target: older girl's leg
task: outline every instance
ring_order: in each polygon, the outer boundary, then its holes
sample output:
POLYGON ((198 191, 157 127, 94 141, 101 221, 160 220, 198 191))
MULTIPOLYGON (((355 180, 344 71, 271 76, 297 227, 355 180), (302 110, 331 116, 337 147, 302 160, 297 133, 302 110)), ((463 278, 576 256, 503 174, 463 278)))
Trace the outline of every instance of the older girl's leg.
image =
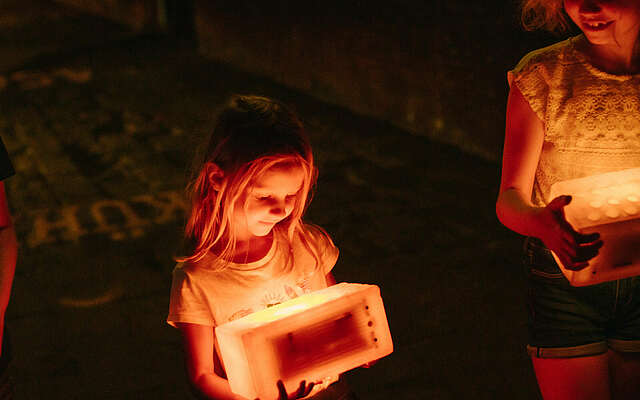
POLYGON ((598 355, 572 358, 544 358, 532 357, 533 364, 538 384, 544 400, 610 400, 609 358, 607 353, 598 355))
POLYGON ((640 399, 640 353, 625 353, 609 350, 608 354, 609 358, 609 365, 611 373, 611 383, 613 396, 613 400, 635 400, 640 399))

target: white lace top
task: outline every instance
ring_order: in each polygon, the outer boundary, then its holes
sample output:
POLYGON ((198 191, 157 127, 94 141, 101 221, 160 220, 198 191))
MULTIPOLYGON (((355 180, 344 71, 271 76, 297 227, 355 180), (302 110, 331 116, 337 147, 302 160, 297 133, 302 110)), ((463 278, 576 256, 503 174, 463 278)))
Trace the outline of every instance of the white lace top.
POLYGON ((533 205, 544 206, 550 202, 549 191, 552 184, 560 181, 629 168, 640 167, 640 75, 612 75, 596 68, 575 45, 585 38, 581 35, 527 54, 508 75, 509 83, 518 87, 533 110, 544 123, 545 133, 543 146, 535 176, 532 198, 533 205))

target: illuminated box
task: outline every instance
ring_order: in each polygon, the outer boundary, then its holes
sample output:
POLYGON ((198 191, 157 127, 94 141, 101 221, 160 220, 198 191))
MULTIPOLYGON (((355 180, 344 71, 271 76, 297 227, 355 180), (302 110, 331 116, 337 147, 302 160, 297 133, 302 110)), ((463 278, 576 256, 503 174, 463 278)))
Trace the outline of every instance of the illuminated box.
POLYGON ((249 399, 278 399, 276 382, 281 379, 288 391, 292 392, 297 389, 301 380, 305 380, 309 383, 325 381, 326 377, 335 377, 344 372, 390 354, 394 349, 378 285, 341 283, 322 290, 307 294, 216 327, 215 332, 229 383, 232 391, 249 399))
POLYGON ((555 254, 553 254, 561 270, 573 286, 585 286, 607 281, 640 275, 640 167, 555 183, 551 188, 550 195, 552 199, 560 195, 572 195, 572 202, 564 208, 566 220, 580 233, 588 233, 599 232, 604 243, 596 257, 589 261, 589 266, 579 271, 566 270, 555 254))

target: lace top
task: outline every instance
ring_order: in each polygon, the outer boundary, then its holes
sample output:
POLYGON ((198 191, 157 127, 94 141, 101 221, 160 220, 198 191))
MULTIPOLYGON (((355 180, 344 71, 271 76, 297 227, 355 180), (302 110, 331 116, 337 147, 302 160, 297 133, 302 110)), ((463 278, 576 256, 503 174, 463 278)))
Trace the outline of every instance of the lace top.
POLYGON ((614 75, 595 68, 575 45, 585 37, 579 35, 548 47, 536 50, 526 55, 508 75, 510 85, 515 84, 543 123, 545 131, 543 145, 535 177, 532 198, 533 205, 544 206, 550 202, 549 193, 551 185, 555 182, 629 168, 640 167, 640 74, 630 75, 614 75))

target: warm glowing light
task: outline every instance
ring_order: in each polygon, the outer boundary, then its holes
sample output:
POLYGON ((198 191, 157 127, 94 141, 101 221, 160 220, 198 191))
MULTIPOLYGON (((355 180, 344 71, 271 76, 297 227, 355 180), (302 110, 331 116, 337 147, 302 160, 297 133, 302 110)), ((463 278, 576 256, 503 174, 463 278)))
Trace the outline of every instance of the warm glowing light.
POLYGON ((311 308, 315 306, 323 304, 340 297, 342 293, 337 291, 330 292, 332 293, 319 292, 311 293, 268 308, 251 314, 245 317, 249 321, 262 323, 274 321, 285 316, 294 314, 311 308))
POLYGON ((584 286, 606 281, 625 278, 631 276, 640 275, 640 216, 638 212, 638 201, 640 197, 640 167, 555 183, 551 188, 550 199, 563 195, 572 195, 572 202, 564 208, 566 220, 578 231, 584 233, 599 232, 604 244, 595 258, 589 261, 589 266, 581 271, 571 271, 566 269, 554 254, 559 266, 571 284, 575 286, 584 286))
POLYGON ((222 359, 232 391, 249 399, 257 398, 278 398, 276 383, 280 378, 290 390, 297 388, 301 380, 327 385, 336 380, 339 374, 390 354, 394 350, 379 288, 373 285, 341 283, 325 289, 302 296, 216 327, 216 334, 222 359))

